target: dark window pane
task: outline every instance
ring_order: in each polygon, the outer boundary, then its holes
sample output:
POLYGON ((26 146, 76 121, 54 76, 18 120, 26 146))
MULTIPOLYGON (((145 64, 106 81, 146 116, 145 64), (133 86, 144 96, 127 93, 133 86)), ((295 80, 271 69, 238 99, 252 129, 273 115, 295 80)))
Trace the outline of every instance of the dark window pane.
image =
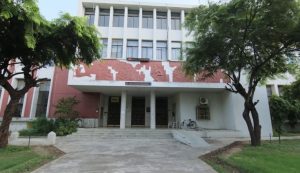
POLYGON ((85 16, 87 17, 87 21, 88 25, 93 25, 94 24, 95 12, 93 8, 86 8, 85 11, 85 16))
POLYGON ((147 11, 143 11, 143 28, 145 28, 152 29, 153 27, 153 12, 147 11))
POLYGON ((139 11, 137 10, 129 10, 128 13, 128 28, 138 28, 139 26, 139 11))
POLYGON ((123 44, 123 40, 117 39, 116 40, 112 40, 112 47, 111 54, 111 58, 122 58, 123 44))
POLYGON ((114 10, 113 22, 113 26, 116 27, 124 27, 124 10, 116 10, 118 9, 114 10))
POLYGON ((138 58, 138 41, 136 40, 128 40, 127 43, 127 57, 130 58, 138 58))
POLYGON ((46 117, 48 101, 50 86, 50 81, 47 81, 45 82, 41 84, 40 83, 38 98, 36 112, 36 117, 46 117))
POLYGON ((159 41, 157 42, 157 46, 156 50, 157 50, 156 56, 157 60, 166 60, 168 59, 167 54, 167 42, 163 41, 159 41))
POLYGON ((100 9, 99 18, 99 26, 108 27, 109 25, 109 18, 110 14, 109 10, 105 9, 100 9))

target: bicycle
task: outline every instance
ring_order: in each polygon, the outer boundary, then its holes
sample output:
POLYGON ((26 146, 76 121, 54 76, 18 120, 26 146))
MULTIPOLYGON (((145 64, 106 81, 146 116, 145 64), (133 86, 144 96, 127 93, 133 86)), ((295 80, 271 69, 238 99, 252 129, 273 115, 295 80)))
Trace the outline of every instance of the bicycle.
POLYGON ((198 128, 197 123, 197 122, 190 119, 186 120, 185 120, 181 122, 181 128, 196 129, 198 128))

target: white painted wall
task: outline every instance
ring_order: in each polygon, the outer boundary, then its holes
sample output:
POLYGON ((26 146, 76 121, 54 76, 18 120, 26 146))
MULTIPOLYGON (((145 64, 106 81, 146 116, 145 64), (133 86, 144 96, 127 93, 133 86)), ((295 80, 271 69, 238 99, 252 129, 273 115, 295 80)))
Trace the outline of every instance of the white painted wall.
MULTIPOLYGON (((211 120, 204 120, 198 121, 198 125, 203 128, 210 129, 221 129, 236 130, 240 132, 241 136, 248 137, 249 135, 247 127, 245 122, 242 116, 243 111, 243 107, 244 99, 239 95, 225 91, 223 92, 205 92, 189 93, 180 93, 180 106, 179 110, 180 116, 180 121, 188 119, 196 120, 196 106, 198 105, 200 97, 209 98, 209 103, 211 120)), ((259 114, 260 119, 260 123, 262 127, 262 136, 269 136, 270 132, 272 135, 272 128, 269 109, 267 93, 266 94, 266 89, 263 85, 263 87, 258 87, 255 95, 255 99, 259 99, 260 101, 257 107, 259 114)))
POLYGON ((196 92, 192 93, 180 93, 180 113, 181 121, 189 119, 196 120, 196 108, 199 104, 199 98, 202 97, 209 99, 209 104, 211 120, 204 120, 198 121, 198 125, 202 128, 211 129, 225 129, 224 118, 224 112, 222 109, 222 104, 223 106, 222 99, 223 95, 222 92, 216 92, 218 93, 210 92, 211 93, 205 92, 196 92))

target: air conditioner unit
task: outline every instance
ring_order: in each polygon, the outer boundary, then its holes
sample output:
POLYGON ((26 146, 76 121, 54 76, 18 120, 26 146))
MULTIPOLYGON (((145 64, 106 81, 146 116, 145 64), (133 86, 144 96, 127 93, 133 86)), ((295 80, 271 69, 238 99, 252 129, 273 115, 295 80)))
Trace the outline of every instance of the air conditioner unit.
POLYGON ((208 103, 208 99, 206 98, 200 97, 199 101, 200 105, 207 105, 208 103))

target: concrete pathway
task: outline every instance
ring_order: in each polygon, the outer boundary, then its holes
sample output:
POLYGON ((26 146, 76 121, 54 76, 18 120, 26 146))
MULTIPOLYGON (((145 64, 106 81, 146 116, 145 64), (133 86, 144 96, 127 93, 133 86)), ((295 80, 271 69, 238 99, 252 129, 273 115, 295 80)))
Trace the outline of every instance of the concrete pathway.
POLYGON ((173 139, 169 130, 154 130, 137 129, 120 131, 116 129, 80 129, 78 133, 70 136, 57 139, 57 147, 66 153, 64 156, 40 168, 33 172, 38 173, 118 173, 149 173, 153 172, 158 173, 202 173, 215 173, 215 171, 208 165, 198 158, 201 155, 224 145, 223 144, 217 143, 212 143, 209 147, 196 149, 185 145, 178 142, 173 139))

